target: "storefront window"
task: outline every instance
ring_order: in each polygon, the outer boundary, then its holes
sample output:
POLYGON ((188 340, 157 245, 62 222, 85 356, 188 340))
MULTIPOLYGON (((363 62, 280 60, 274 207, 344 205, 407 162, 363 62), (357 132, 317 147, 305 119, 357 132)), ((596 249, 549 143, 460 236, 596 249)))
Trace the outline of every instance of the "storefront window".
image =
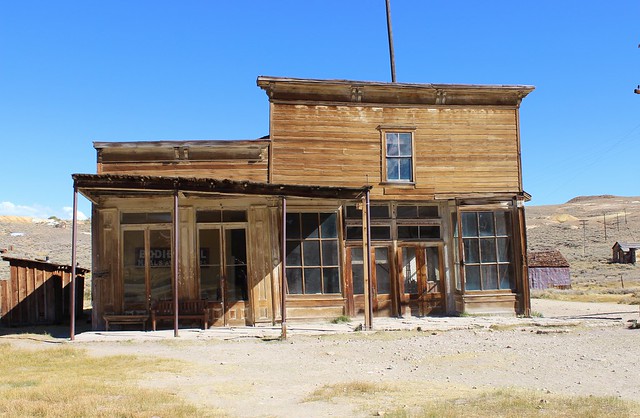
POLYGON ((461 213, 465 279, 465 290, 502 290, 510 289, 515 290, 515 280, 513 270, 511 235, 511 220, 510 213, 505 211, 465 212, 461 213))
POLYGON ((340 277, 340 265, 338 231, 338 221, 336 213, 288 213, 286 220, 287 224, 286 241, 286 274, 289 294, 341 294, 340 277))

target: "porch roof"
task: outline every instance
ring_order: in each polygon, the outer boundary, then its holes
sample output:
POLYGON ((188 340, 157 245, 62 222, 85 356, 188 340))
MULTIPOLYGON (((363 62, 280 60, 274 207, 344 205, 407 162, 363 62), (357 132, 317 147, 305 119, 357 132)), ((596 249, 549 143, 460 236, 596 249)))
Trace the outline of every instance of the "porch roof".
POLYGON ((117 196, 170 195, 175 191, 198 194, 208 194, 301 197, 309 198, 360 199, 372 186, 352 187, 345 187, 306 185, 298 185, 263 183, 222 179, 154 176, 99 174, 72 174, 74 185, 80 193, 93 202, 102 196, 117 196))

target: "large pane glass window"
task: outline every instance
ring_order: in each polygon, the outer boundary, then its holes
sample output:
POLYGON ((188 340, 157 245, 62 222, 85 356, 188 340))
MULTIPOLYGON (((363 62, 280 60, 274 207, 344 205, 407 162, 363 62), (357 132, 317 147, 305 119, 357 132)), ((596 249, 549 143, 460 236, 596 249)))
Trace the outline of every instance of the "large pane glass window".
POLYGON ((479 212, 463 212, 461 215, 465 280, 465 290, 493 290, 508 289, 515 290, 515 282, 513 272, 511 225, 511 213, 506 211, 483 211, 479 212))
POLYGON ((151 299, 155 301, 157 300, 170 299, 173 293, 171 283, 172 274, 171 253, 171 235, 170 230, 150 230, 150 253, 149 257, 150 269, 150 281, 151 299))
POLYGON ((124 303, 125 309, 145 307, 147 301, 147 297, 145 275, 145 246, 144 231, 140 230, 138 231, 124 231, 123 236, 123 267, 124 303))
POLYGON ((201 229, 199 232, 199 252, 200 274, 200 288, 201 298, 211 300, 222 301, 221 280, 221 261, 220 257, 221 249, 221 244, 220 229, 201 229))
POLYGON ((226 295, 229 300, 233 301, 248 300, 247 252, 246 251, 246 233, 244 228, 239 228, 235 229, 225 229, 225 254, 226 284, 227 288, 226 295))
POLYGON ((338 233, 338 218, 336 213, 288 213, 286 220, 287 225, 286 238, 286 261, 287 265, 286 273, 289 294, 341 294, 340 277, 340 263, 338 233))
POLYGON ((390 266, 387 248, 375 248, 375 265, 377 293, 378 295, 383 294, 389 294, 391 290, 390 275, 390 266))
MULTIPOLYGON (((391 278, 389 254, 389 249, 386 247, 375 247, 372 256, 372 263, 375 269, 375 290, 378 295, 385 295, 391 293, 391 278)), ((358 247, 350 247, 351 257, 351 262, 353 286, 353 292, 356 296, 364 294, 364 270, 363 253, 362 248, 358 247)))
POLYGON ((418 293, 418 270, 417 263, 416 248, 412 247, 404 247, 402 250, 402 270, 404 278, 404 293, 414 294, 418 293))

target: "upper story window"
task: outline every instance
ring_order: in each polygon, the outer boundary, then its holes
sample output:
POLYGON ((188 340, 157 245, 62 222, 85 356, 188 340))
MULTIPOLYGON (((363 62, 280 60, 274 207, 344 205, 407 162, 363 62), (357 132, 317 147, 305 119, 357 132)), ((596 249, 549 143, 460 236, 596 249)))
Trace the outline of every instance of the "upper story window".
POLYGON ((395 182, 410 183, 414 181, 414 155, 413 132, 387 131, 383 131, 383 144, 384 148, 383 173, 385 177, 382 181, 391 182, 395 182))

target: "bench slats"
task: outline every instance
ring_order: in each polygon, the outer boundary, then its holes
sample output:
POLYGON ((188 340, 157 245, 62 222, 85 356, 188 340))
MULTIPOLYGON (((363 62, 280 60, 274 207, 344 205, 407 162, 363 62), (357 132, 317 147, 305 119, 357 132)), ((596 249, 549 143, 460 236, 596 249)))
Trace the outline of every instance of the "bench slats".
MULTIPOLYGON (((208 313, 208 304, 206 300, 183 300, 178 302, 178 319, 197 319, 202 321, 203 328, 207 329, 209 324, 208 313)), ((152 318, 152 328, 155 332, 157 321, 162 320, 169 320, 174 318, 174 302, 170 300, 162 300, 157 302, 156 306, 151 310, 152 318)))

